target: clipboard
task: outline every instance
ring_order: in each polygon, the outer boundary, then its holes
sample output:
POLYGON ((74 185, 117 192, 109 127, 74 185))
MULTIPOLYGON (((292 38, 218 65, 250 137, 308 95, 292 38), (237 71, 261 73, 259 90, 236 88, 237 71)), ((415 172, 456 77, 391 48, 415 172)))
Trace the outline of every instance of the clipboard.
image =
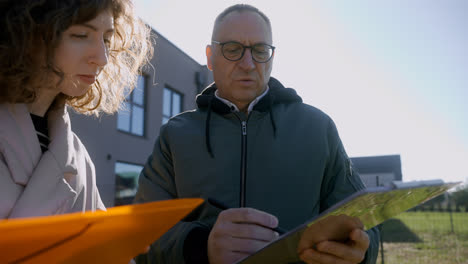
POLYGON ((7 220, 0 220, 0 263, 127 263, 135 256, 144 252, 145 247, 151 244, 189 213, 203 202, 203 199, 191 198, 160 201, 141 204, 121 206, 110 208, 106 211, 65 214, 61 215, 29 218, 23 218, 7 220))
POLYGON ((394 182, 392 186, 371 188, 360 190, 334 205, 320 214, 310 219, 301 225, 290 231, 280 236, 277 240, 273 241, 255 253, 237 262, 241 264, 267 263, 272 264, 279 264, 299 262, 300 260, 297 253, 297 248, 301 237, 305 230, 316 224, 320 224, 336 216, 344 214, 353 217, 359 218, 363 224, 365 230, 372 228, 388 219, 429 200, 445 192, 461 182, 445 183, 441 180, 429 180, 431 181, 399 182, 394 182))

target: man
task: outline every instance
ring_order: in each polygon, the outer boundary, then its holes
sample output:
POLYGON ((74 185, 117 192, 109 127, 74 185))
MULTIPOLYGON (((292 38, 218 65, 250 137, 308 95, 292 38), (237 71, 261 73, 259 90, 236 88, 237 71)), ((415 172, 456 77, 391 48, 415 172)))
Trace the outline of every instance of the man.
MULTIPOLYGON (((147 258, 150 262, 167 263, 233 263, 257 251, 279 235, 271 229, 280 226, 289 230, 318 214, 351 194, 364 187, 358 176, 353 170, 340 140, 333 121, 321 111, 304 103, 294 90, 285 88, 280 82, 270 76, 274 54, 271 26, 268 18, 256 8, 248 5, 235 5, 225 10, 216 19, 212 36, 212 43, 206 49, 208 68, 213 71, 214 83, 197 96, 198 109, 175 116, 162 128, 153 152, 140 176, 136 202, 192 197, 216 199, 234 209, 224 210, 212 203, 206 203, 189 217, 180 222, 152 246, 147 258)), ((375 262, 378 246, 377 240, 378 234, 373 230, 364 233, 358 222, 349 234, 347 242, 327 241, 311 245, 314 234, 304 233, 298 253, 300 259, 308 263, 344 263, 375 262)))

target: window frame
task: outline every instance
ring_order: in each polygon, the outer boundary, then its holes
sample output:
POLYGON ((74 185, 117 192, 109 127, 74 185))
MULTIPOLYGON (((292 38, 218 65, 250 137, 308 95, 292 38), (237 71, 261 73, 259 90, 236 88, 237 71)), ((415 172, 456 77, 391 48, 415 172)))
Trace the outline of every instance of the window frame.
POLYGON ((163 88, 162 103, 162 107, 161 124, 163 125, 167 123, 167 122, 168 121, 164 122, 165 117, 168 120, 175 115, 176 115, 183 112, 184 106, 183 108, 184 102, 184 94, 173 88, 168 85, 164 85, 166 86, 163 88), (167 89, 170 93, 170 107, 169 105, 170 114, 169 116, 165 115, 164 110, 165 107, 164 102, 165 104, 164 98, 165 100, 164 93, 167 89), (173 108, 174 94, 175 94, 179 95, 180 99, 179 112, 174 114, 173 112, 173 108))
MULTIPOLYGON (((145 138, 146 136, 146 127, 147 105, 148 99, 147 101, 148 83, 148 75, 144 74, 141 74, 137 77, 143 79, 142 92, 143 100, 142 105, 134 101, 134 92, 138 87, 135 87, 129 95, 124 101, 128 107, 122 111, 127 111, 129 115, 129 125, 128 130, 121 129, 118 125, 120 112, 117 113, 117 119, 116 126, 118 131, 122 133, 138 137, 145 138), (132 132, 133 128, 133 116, 134 118, 133 106, 135 106, 142 109, 142 135, 132 132), (130 101, 128 97, 130 97, 130 101)), ((137 85, 138 86, 138 82, 137 85)))
POLYGON ((126 165, 136 166, 141 167, 140 173, 137 176, 135 189, 137 192, 138 188, 138 183, 141 172, 144 168, 144 165, 132 162, 125 161, 121 160, 116 160, 114 163, 114 184, 115 182, 114 189, 114 205, 124 205, 131 204, 136 194, 132 196, 122 197, 118 198, 117 195, 117 175, 116 168, 118 163, 126 165), (129 201, 127 202, 129 203, 125 203, 125 200, 129 201))

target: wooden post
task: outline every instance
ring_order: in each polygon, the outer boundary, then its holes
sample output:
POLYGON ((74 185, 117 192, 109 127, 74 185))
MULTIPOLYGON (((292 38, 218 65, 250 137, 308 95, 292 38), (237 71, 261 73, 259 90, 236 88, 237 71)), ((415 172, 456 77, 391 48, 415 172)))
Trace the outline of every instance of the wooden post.
POLYGON ((380 232, 380 243, 381 259, 381 263, 384 264, 384 259, 385 261, 384 255, 383 238, 383 234, 382 230, 383 224, 380 224, 378 227, 378 228, 380 232))

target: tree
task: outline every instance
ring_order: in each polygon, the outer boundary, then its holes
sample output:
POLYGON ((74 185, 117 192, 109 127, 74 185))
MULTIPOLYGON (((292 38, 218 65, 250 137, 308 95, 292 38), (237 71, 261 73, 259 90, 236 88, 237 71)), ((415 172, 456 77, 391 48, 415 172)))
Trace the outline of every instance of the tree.
POLYGON ((453 201, 455 202, 456 206, 463 206, 467 211, 468 207, 468 185, 461 188, 460 188, 454 192, 452 194, 453 201))
POLYGON ((442 209, 443 208, 442 204, 446 201, 446 199, 445 195, 441 194, 442 195, 437 196, 422 204, 421 207, 424 207, 429 209, 429 211, 438 211, 442 209))

